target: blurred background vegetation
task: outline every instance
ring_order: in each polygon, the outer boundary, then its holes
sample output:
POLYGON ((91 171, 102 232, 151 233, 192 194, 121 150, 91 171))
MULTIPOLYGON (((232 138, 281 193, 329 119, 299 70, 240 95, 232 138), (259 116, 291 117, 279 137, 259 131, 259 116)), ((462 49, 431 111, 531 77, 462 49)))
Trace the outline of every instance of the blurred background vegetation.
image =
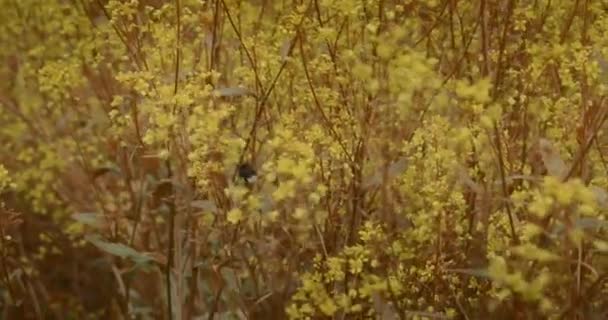
POLYGON ((608 115, 608 4, 601 0, 276 0, 0 0, 0 318, 4 319, 608 319, 608 178, 606 122, 608 115), (241 177, 246 162, 257 175, 256 181, 241 177))

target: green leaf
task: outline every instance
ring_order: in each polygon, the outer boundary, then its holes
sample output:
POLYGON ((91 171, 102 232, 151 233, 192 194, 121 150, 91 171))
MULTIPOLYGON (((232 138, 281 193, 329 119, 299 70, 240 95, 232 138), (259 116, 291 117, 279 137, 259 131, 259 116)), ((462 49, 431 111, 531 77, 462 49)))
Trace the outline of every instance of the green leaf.
POLYGON ((191 207, 204 210, 204 211, 211 212, 216 212, 217 210, 217 206, 215 205, 213 201, 207 200, 195 200, 190 203, 191 207))
POLYGON ((608 208, 608 192, 604 189, 600 187, 596 186, 590 186, 591 191, 593 192, 596 198, 596 200, 600 208, 608 208))
POLYGON ((290 39, 284 41, 281 47, 280 53, 281 59, 281 61, 285 61, 288 57, 291 49, 292 49, 292 42, 294 42, 290 39))
MULTIPOLYGON (((608 228, 608 221, 600 220, 596 218, 585 217, 575 219, 575 227, 585 230, 598 230, 601 228, 608 228)), ((565 226, 561 223, 556 224, 551 233, 552 235, 556 236, 564 232, 565 226)))
POLYGON ((408 161, 404 156, 396 161, 390 164, 387 170, 387 181, 382 181, 384 180, 383 171, 379 170, 371 177, 363 182, 364 188, 377 187, 384 183, 388 183, 390 180, 403 173, 407 168, 408 161))
POLYGON ((123 258, 130 259, 138 264, 143 264, 154 260, 149 256, 143 253, 139 252, 132 248, 126 245, 119 243, 109 242, 104 240, 100 237, 95 235, 96 236, 88 236, 84 238, 90 242, 101 250, 107 253, 123 258))
POLYGON ((583 217, 585 218, 580 218, 575 220, 575 223, 577 227, 584 229, 598 229, 604 227, 604 228, 608 228, 608 221, 596 219, 597 218, 583 217))
POLYGON ((567 173, 568 169, 566 164, 560 155, 558 151, 553 142, 547 139, 540 139, 539 144, 539 149, 543 163, 545 166, 549 174, 558 177, 563 178, 567 173))
POLYGON ((252 93, 247 89, 246 88, 236 87, 224 87, 222 88, 217 89, 218 92, 221 97, 233 97, 244 96, 252 93))
POLYGON ((72 215, 73 219, 83 224, 94 227, 98 228, 102 227, 103 223, 103 217, 101 214, 95 213, 76 213, 72 215))
POLYGON ((482 278, 490 278, 488 271, 485 269, 447 269, 446 271, 455 273, 459 273, 482 278))
POLYGON ((97 168, 93 169, 92 176, 94 180, 109 173, 112 173, 119 176, 121 175, 121 171, 120 170, 117 166, 113 165, 108 165, 110 166, 104 166, 97 168))
POLYGON ((372 294, 373 305, 377 315, 379 315, 381 319, 385 319, 389 320, 398 319, 398 314, 395 309, 391 304, 384 300, 384 299, 377 291, 372 294))

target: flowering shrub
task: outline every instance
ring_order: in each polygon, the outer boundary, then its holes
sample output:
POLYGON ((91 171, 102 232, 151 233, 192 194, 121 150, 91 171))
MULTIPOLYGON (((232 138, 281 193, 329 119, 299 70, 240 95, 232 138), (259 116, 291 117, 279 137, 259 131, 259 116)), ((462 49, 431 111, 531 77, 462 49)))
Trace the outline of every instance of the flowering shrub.
POLYGON ((601 319, 608 316, 608 192, 606 120, 608 116, 608 7, 601 1, 306 0, 302 1, 182 0, 114 0, 42 1, 24 0, 7 3, 0 12, 0 129, 0 197, 1 273, 0 299, 4 318, 63 319, 239 319, 601 319))

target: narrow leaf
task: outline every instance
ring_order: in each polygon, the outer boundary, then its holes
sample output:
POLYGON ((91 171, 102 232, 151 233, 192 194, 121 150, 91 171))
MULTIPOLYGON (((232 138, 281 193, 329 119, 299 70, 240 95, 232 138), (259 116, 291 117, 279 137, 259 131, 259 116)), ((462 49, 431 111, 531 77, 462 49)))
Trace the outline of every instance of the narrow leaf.
POLYGON ((447 269, 446 271, 455 273, 459 273, 482 278, 489 278, 489 275, 486 269, 447 269))
POLYGON ((568 169, 565 163, 561 157, 558 151, 550 140, 546 139, 541 139, 539 142, 539 150, 544 164, 549 174, 558 177, 562 178, 566 176, 568 169))
POLYGON ((199 209, 210 212, 216 212, 217 210, 217 206, 212 201, 208 200, 195 200, 190 203, 191 207, 199 209))
POLYGON ((604 189, 600 187, 596 186, 591 186, 590 188, 595 195, 596 200, 600 208, 607 208, 608 206, 608 192, 604 189))
POLYGON ((77 221, 86 225, 98 228, 102 227, 104 223, 103 222, 103 217, 101 214, 95 213, 76 213, 72 215, 72 218, 77 221))
POLYGON ((148 262, 152 260, 152 258, 145 254, 141 253, 130 247, 120 243, 109 242, 102 239, 98 236, 87 236, 86 240, 90 242, 101 250, 105 252, 122 258, 126 258, 130 259, 139 264, 148 262))
POLYGON ((281 60, 284 61, 286 60, 290 52, 290 50, 292 46, 292 40, 288 39, 290 40, 285 40, 282 45, 280 53, 281 57, 281 60))
POLYGON ((217 90, 220 96, 223 97, 234 97, 243 96, 251 94, 251 91, 245 88, 237 87, 224 87, 222 88, 218 88, 217 90))
POLYGON ((404 156, 396 161, 391 163, 388 168, 387 177, 387 181, 383 181, 383 172, 381 171, 376 172, 371 178, 364 182, 364 187, 366 188, 379 186, 384 183, 387 183, 394 178, 400 174, 404 172, 407 167, 407 160, 404 156))
POLYGON ((372 295, 373 304, 376 314, 380 315, 380 319, 392 320, 393 319, 399 319, 398 315, 396 311, 392 305, 386 302, 380 294, 375 291, 372 295))

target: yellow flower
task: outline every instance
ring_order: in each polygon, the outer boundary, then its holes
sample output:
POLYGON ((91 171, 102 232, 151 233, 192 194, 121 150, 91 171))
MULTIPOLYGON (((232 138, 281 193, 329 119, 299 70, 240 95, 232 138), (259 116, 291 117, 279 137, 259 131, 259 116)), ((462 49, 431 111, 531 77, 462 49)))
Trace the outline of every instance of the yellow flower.
POLYGON ((227 221, 233 224, 237 224, 238 223, 243 219, 243 215, 242 211, 238 208, 232 208, 227 214, 227 221))

